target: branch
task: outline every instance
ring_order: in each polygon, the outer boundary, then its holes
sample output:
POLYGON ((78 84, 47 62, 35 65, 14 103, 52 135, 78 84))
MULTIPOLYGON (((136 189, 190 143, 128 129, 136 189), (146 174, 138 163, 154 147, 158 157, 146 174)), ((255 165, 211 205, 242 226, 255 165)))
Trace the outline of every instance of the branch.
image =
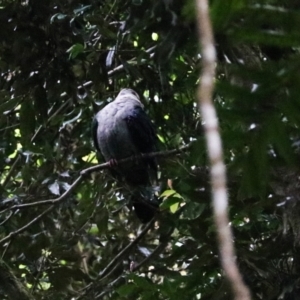
POLYGON ((73 183, 68 190, 63 193, 60 197, 53 199, 51 199, 39 201, 28 203, 17 205, 15 205, 6 209, 0 212, 2 213, 6 212, 8 210, 13 210, 22 209, 35 206, 47 205, 52 204, 50 205, 56 204, 63 201, 81 182, 83 180, 83 176, 80 175, 73 183))
POLYGON ((221 259, 221 263, 232 289, 236 300, 250 300, 250 293, 248 288, 244 283, 236 263, 236 255, 233 243, 233 236, 229 224, 228 211, 228 199, 226 183, 226 168, 223 160, 222 145, 219 130, 218 120, 212 98, 214 85, 216 58, 212 28, 209 16, 208 0, 196 0, 197 18, 200 45, 202 49, 202 71, 200 77, 201 79, 198 87, 197 96, 203 121, 206 139, 208 154, 211 166, 211 176, 214 217, 219 243, 218 243, 221 259))
MULTIPOLYGON (((40 125, 31 138, 30 141, 33 142, 39 134, 43 128, 43 127, 48 125, 51 120, 52 119, 62 111, 71 101, 70 98, 69 100, 62 104, 48 119, 46 123, 46 125, 40 125)), ((3 188, 6 187, 6 186, 10 180, 11 177, 13 172, 21 158, 21 155, 22 154, 18 153, 13 164, 10 169, 2 185, 3 188)), ((49 112, 49 113, 52 112, 53 107, 52 107, 49 112)))
POLYGON ((1 290, 2 290, 8 295, 9 299, 33 300, 33 298, 30 294, 22 284, 16 277, 10 269, 4 262, 3 260, 0 260, 0 284, 1 290))
MULTIPOLYGON (((125 68, 123 64, 122 64, 107 72, 108 77, 112 77, 113 76, 117 73, 121 71, 125 70, 125 68)), ((144 63, 145 65, 148 61, 146 59, 142 60, 135 58, 134 58, 126 62, 131 65, 132 65, 144 63)), ((93 81, 88 81, 77 87, 78 90, 82 88, 85 88, 90 87, 94 84, 93 81)), ((157 48, 157 46, 153 46, 148 49, 144 51, 144 52, 149 54, 151 58, 151 55, 155 55, 153 51, 157 48)), ((64 93, 61 93, 60 97, 65 97, 68 95, 67 92, 62 92, 64 93)), ((130 50, 126 50, 124 51, 128 51, 130 50)), ((119 52, 121 51, 119 50, 118 50, 119 52)))
POLYGON ((2 226, 7 222, 9 221, 12 216, 13 216, 14 212, 10 212, 7 218, 0 223, 0 226, 2 226))
POLYGON ((2 188, 4 189, 10 180, 11 177, 19 161, 21 156, 20 153, 18 153, 6 177, 4 180, 3 185, 2 183, 2 188))
MULTIPOLYGON (((110 168, 110 164, 107 162, 82 170, 80 173, 80 176, 75 180, 68 190, 63 193, 60 197, 56 198, 39 201, 28 203, 15 205, 5 209, 0 213, 3 213, 9 210, 14 210, 27 208, 36 206, 57 204, 63 201, 79 184, 83 181, 84 177, 94 172, 101 170, 110 168)), ((168 150, 166 151, 155 152, 139 155, 143 159, 147 158, 160 157, 165 157, 180 153, 185 151, 189 149, 193 143, 190 143, 177 149, 168 150)), ((118 165, 125 163, 129 161, 135 160, 137 159, 136 155, 128 158, 117 161, 118 165)))
POLYGON ((115 285, 120 283, 121 280, 125 281, 124 279, 124 275, 122 274, 113 281, 109 283, 104 291, 97 295, 96 294, 94 299, 103 299, 103 298, 107 293, 111 292, 112 288, 116 286, 115 285))
MULTIPOLYGON (((153 250, 153 252, 141 262, 132 269, 132 272, 134 272, 141 268, 142 266, 148 262, 154 257, 163 251, 168 241, 169 240, 166 240, 162 242, 153 250)), ((101 298, 108 293, 112 291, 112 289, 116 290, 116 284, 119 284, 121 279, 124 279, 124 274, 122 273, 118 278, 107 284, 106 289, 100 293, 101 294, 96 295, 94 299, 99 299, 101 298)), ((114 271, 115 267, 106 277, 105 278, 109 276, 112 271, 114 271)), ((82 299, 83 294, 82 296, 81 294, 79 299, 82 299)), ((171 234, 173 231, 172 229, 171 234)), ((115 265, 118 266, 118 265, 119 264, 115 265)))
MULTIPOLYGON (((27 208, 36 206, 45 205, 52 205, 42 213, 22 227, 17 230, 12 232, 7 236, 0 240, 0 244, 1 244, 9 240, 18 234, 28 229, 31 225, 35 223, 39 220, 50 211, 54 208, 54 205, 59 203, 63 201, 83 180, 86 175, 99 170, 108 168, 110 167, 109 163, 104 163, 81 171, 81 175, 75 180, 68 190, 63 193, 60 197, 53 199, 46 200, 29 203, 22 204, 13 206, 0 212, 3 213, 9 210, 14 210, 27 208)), ((100 276, 100 278, 104 277, 107 273, 113 264, 121 257, 139 241, 151 226, 153 219, 145 228, 141 234, 130 244, 119 253, 109 264, 100 276)), ((167 151, 155 152, 141 155, 141 158, 159 157, 163 157, 171 155, 180 153, 190 148, 192 144, 191 143, 180 148, 167 151)), ((118 161, 118 164, 124 163, 137 158, 134 156, 129 158, 123 159, 118 161)), ((12 215, 7 218, 9 219, 12 215)), ((8 220, 6 218, 5 222, 8 220)))
MULTIPOLYGON (((103 272, 109 268, 111 263, 112 265, 117 262, 116 266, 107 274, 103 277, 101 278, 100 282, 109 276, 115 269, 122 258, 133 246, 137 244, 140 239, 145 235, 153 223, 154 223, 155 219, 153 219, 144 229, 137 238, 121 251, 109 264, 103 272)), ((166 234, 163 238, 163 242, 159 243, 159 245, 154 249, 150 255, 149 255, 143 260, 138 264, 132 268, 131 272, 135 272, 148 262, 154 257, 158 254, 162 252, 169 240, 169 236, 171 235, 175 228, 176 227, 172 227, 168 234, 166 234)))
POLYGON ((49 212, 54 208, 53 204, 52 206, 48 207, 44 212, 39 215, 22 227, 14 231, 9 233, 9 235, 4 238, 0 240, 0 244, 1 244, 9 240, 18 234, 25 231, 26 230, 32 225, 38 221, 45 215, 49 212))
MULTIPOLYGON (((119 265, 121 260, 146 234, 155 221, 154 217, 145 227, 141 233, 130 243, 113 258, 102 272, 95 280, 94 282, 84 289, 84 292, 75 299, 77 300, 82 299, 88 294, 90 290, 94 288, 95 286, 96 285, 101 287, 102 282, 110 276, 116 269, 119 265)), ((107 284, 106 289, 108 286, 112 287, 117 281, 124 276, 123 272, 120 277, 112 282, 107 284)), ((100 295, 103 295, 111 291, 109 290, 111 289, 107 289, 102 293, 100 295)), ((99 295, 98 296, 93 299, 98 299, 99 295)))
POLYGON ((127 253, 130 249, 131 249, 143 238, 150 228, 154 223, 155 222, 155 218, 153 218, 145 227, 141 233, 137 236, 135 240, 134 240, 129 244, 113 258, 110 262, 102 272, 99 276, 98 280, 104 278, 104 276, 106 276, 113 265, 120 261, 127 253))
POLYGON ((168 242, 168 239, 164 239, 166 240, 162 242, 152 251, 152 253, 143 260, 140 263, 133 267, 132 272, 134 272, 138 270, 147 263, 164 250, 168 242))
MULTIPOLYGON (((153 152, 145 154, 141 154, 139 157, 143 159, 157 157, 165 157, 180 153, 185 151, 189 149, 193 143, 190 143, 177 149, 168 150, 164 151, 153 152)), ((99 170, 106 169, 110 167, 110 163, 103 163, 105 164, 101 164, 82 170, 80 174, 82 175, 86 175, 99 170)), ((117 164, 122 164, 127 162, 132 161, 137 159, 137 156, 132 156, 127 158, 123 159, 117 161, 117 164)))

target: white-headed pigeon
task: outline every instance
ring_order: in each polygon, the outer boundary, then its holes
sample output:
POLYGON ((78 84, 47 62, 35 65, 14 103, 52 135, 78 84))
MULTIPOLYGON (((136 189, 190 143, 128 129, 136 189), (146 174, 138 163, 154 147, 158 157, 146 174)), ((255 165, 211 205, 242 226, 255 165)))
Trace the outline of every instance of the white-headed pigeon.
POLYGON ((157 139, 153 125, 143 108, 143 104, 140 101, 138 94, 133 89, 122 89, 119 93, 115 100, 107 105, 100 111, 96 115, 93 122, 93 137, 95 146, 102 155, 106 161, 111 163, 113 167, 111 169, 112 173, 117 180, 124 180, 130 190, 130 202, 134 207, 137 217, 144 223, 150 221, 158 209, 159 202, 154 192, 153 184, 157 176, 157 165, 154 158, 142 159, 137 156, 142 153, 149 153, 156 150, 156 139, 157 139), (136 156, 136 159, 126 163, 116 165, 116 161, 132 156, 136 156))

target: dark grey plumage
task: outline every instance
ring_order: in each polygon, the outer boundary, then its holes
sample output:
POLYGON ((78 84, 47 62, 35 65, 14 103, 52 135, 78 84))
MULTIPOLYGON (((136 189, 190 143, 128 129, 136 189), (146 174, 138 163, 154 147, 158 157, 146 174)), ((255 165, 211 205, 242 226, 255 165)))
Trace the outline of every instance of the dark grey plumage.
MULTIPOLYGON (((95 146, 102 155, 106 161, 111 161, 118 160, 143 153, 148 153, 156 150, 156 134, 152 123, 144 110, 137 93, 131 89, 122 89, 115 100, 107 105, 100 111, 96 114, 93 124, 93 137, 95 146)), ((157 165, 155 159, 152 158, 144 160, 139 159, 127 163, 118 165, 115 169, 111 170, 117 179, 122 178, 129 185, 131 192, 131 200, 139 219, 143 222, 147 222, 152 219, 158 207, 158 201, 153 191, 152 184, 156 180, 157 172, 157 165)))

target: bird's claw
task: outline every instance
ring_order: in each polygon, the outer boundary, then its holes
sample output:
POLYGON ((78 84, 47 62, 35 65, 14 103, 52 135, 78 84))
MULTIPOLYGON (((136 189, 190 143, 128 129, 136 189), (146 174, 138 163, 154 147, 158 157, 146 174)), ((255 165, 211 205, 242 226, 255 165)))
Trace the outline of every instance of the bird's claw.
POLYGON ((115 159, 111 159, 110 158, 109 163, 110 168, 114 168, 118 166, 118 161, 115 159))

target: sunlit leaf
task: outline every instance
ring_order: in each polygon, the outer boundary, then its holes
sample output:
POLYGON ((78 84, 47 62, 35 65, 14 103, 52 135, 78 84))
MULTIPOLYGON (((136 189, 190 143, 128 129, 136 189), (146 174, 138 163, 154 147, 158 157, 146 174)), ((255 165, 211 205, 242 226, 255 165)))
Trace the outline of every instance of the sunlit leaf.
POLYGON ((74 59, 75 58, 84 51, 84 45, 78 43, 73 45, 67 50, 67 53, 69 53, 69 58, 72 59, 70 58, 74 59))

